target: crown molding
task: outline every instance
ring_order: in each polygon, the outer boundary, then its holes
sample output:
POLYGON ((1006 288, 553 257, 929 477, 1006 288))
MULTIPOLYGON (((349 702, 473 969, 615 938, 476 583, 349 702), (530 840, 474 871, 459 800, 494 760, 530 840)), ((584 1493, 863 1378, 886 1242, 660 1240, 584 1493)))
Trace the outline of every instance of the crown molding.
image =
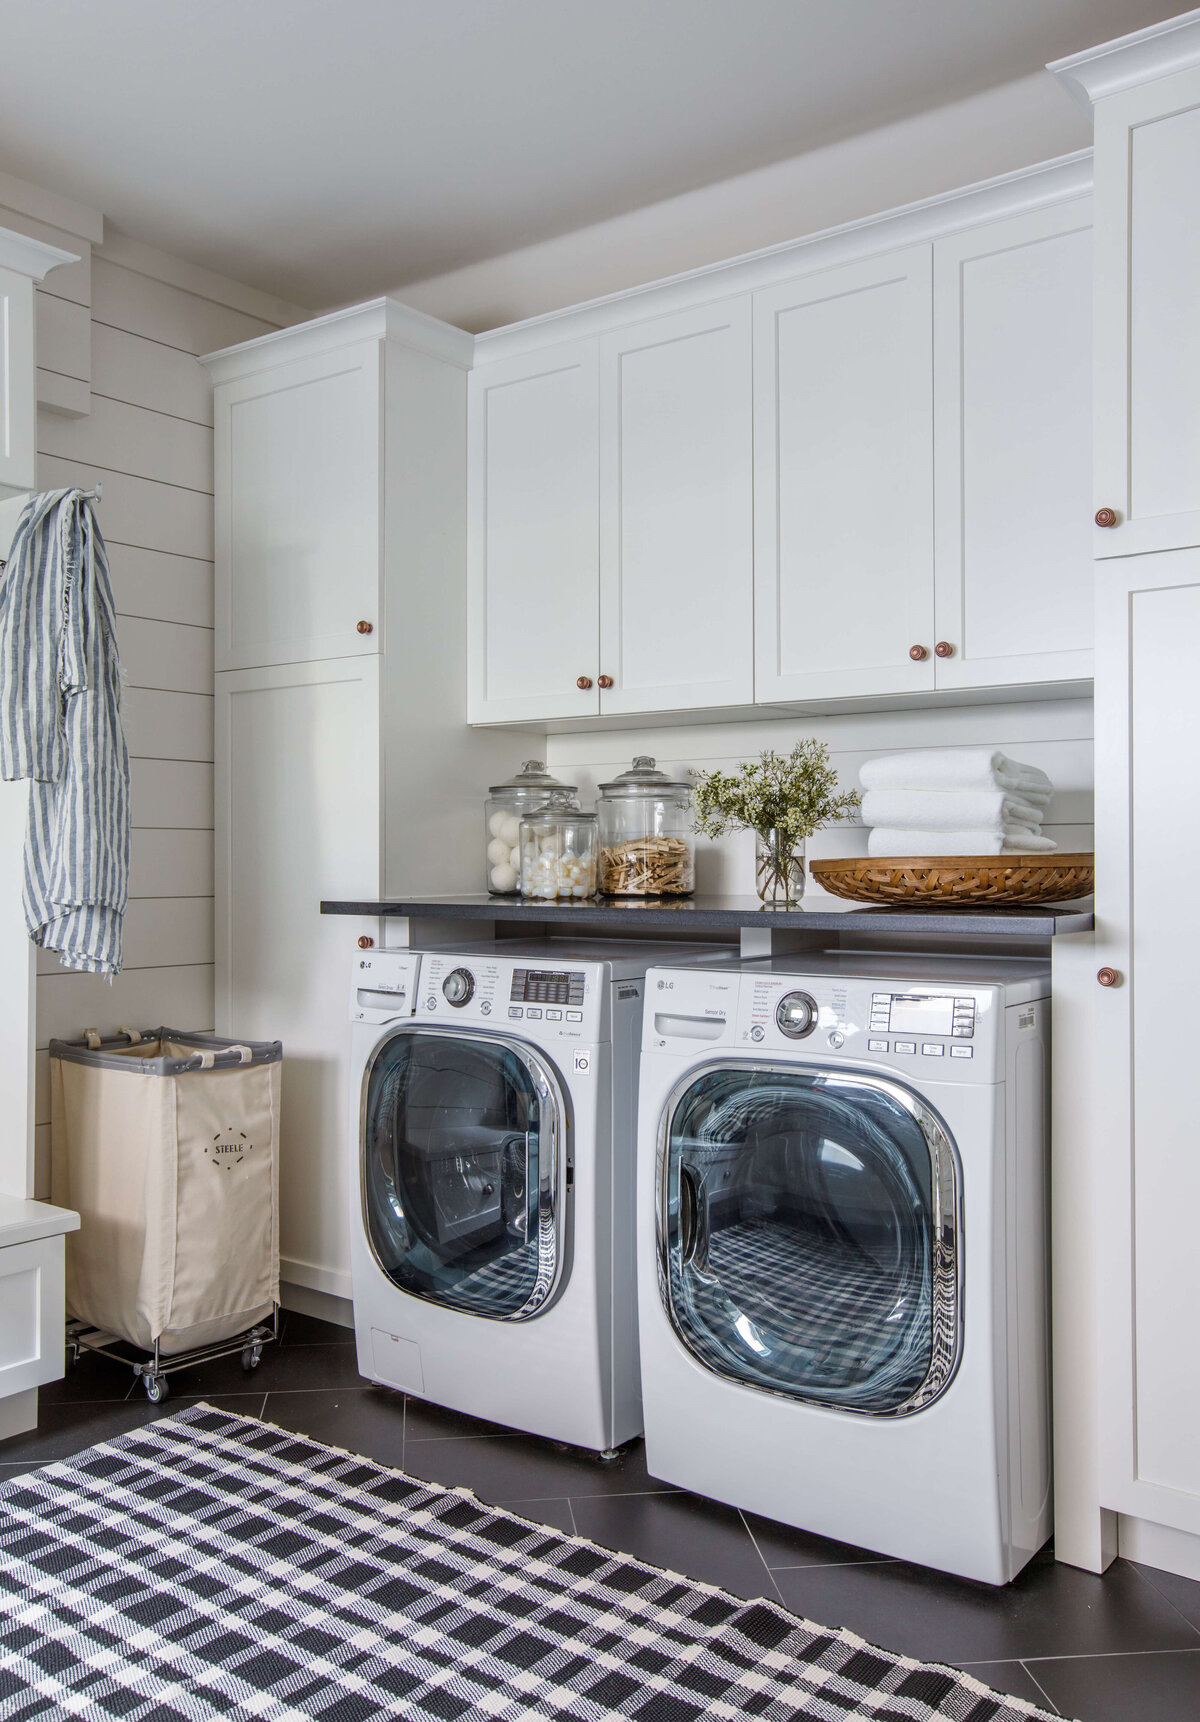
POLYGON ((1090 112, 1096 102, 1136 86, 1200 65, 1200 9, 1192 11, 1071 56, 1049 63, 1046 69, 1059 79, 1078 103, 1090 112))
POLYGON ((40 282, 53 269, 61 265, 78 262, 80 255, 32 238, 8 228, 0 228, 0 266, 31 277, 35 282, 40 282))

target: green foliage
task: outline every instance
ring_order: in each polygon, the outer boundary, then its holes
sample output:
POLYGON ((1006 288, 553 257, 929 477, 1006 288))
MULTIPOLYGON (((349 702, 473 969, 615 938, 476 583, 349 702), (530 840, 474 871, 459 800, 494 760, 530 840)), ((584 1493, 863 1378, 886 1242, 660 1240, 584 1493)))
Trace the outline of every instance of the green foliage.
POLYGON ((837 774, 831 764, 828 745, 810 737, 797 743, 787 757, 768 749, 757 762, 741 762, 735 775, 717 771, 695 773, 695 829, 715 839, 732 830, 747 829, 762 833, 775 827, 783 831, 793 847, 825 826, 844 819, 858 809, 861 798, 856 791, 837 793, 837 774))

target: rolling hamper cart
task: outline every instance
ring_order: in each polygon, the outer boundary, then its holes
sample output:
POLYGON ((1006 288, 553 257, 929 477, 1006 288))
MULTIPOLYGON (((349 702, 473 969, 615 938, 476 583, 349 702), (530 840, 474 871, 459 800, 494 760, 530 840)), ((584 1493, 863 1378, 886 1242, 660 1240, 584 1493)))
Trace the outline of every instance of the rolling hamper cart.
POLYGON ((240 1042, 162 1027, 144 1030, 126 1028, 104 1040, 92 1029, 79 1041, 50 1041, 53 1199, 79 1212, 81 1229, 68 1240, 66 1269, 67 1341, 74 1362, 83 1349, 99 1351, 130 1366, 154 1403, 167 1398, 170 1372, 240 1350, 244 1369, 256 1368, 263 1346, 278 1337, 278 1139, 282 1045, 277 1042, 240 1042), (118 1346, 149 1354, 136 1359, 118 1346))

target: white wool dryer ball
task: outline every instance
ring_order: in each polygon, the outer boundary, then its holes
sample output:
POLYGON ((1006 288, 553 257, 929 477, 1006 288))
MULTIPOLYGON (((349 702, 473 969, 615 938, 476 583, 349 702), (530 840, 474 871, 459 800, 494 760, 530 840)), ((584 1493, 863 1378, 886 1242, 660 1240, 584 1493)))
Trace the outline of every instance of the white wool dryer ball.
POLYGON ((498 835, 487 845, 487 859, 491 864, 511 863, 511 848, 498 835))
POLYGON ((490 883, 495 890, 505 892, 510 891, 515 888, 517 881, 517 871, 505 860, 492 868, 490 875, 490 883))
POLYGON ((488 828, 490 836, 498 838, 502 836, 509 817, 504 811, 500 810, 492 814, 489 819, 488 828))
POLYGON ((520 834, 520 818, 514 814, 502 815, 503 823, 495 834, 512 846, 518 845, 520 834))

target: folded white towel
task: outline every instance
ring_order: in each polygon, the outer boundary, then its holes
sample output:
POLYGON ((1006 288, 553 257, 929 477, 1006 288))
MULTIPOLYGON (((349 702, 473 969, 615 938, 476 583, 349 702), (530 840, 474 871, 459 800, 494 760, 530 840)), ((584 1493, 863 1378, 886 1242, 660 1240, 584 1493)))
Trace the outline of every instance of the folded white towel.
POLYGON ((1036 829, 1042 820, 1045 809, 1031 800, 998 789, 970 791, 871 789, 863 797, 861 815, 864 825, 930 830, 993 829, 1001 831, 1010 826, 1036 829))
POLYGON ((1038 768, 1013 761, 996 749, 985 747, 926 749, 893 753, 867 761, 859 771, 863 789, 987 790, 996 788, 1023 793, 1033 791, 1048 796, 1054 787, 1047 774, 1038 768))
POLYGON ((968 829, 953 831, 935 831, 880 827, 869 831, 868 854, 872 857, 901 856, 963 856, 1042 853, 1055 850, 1058 846, 1056 842, 1033 831, 1024 831, 1014 828, 1007 833, 994 830, 968 829))

